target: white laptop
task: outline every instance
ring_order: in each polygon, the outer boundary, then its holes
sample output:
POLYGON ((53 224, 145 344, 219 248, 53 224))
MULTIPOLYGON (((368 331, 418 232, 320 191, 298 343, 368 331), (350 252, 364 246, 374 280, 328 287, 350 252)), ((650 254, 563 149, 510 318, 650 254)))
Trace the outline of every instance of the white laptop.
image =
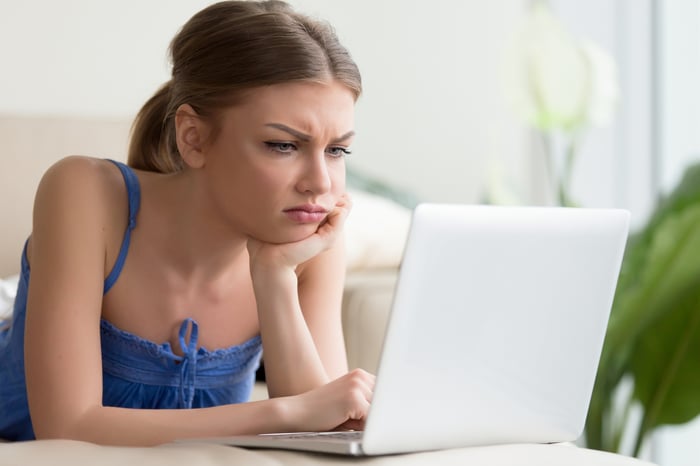
POLYGON ((576 440, 583 429, 628 233, 629 213, 625 210, 539 207, 511 207, 422 204, 415 209, 398 280, 378 370, 374 396, 363 432, 350 433, 355 439, 335 438, 337 433, 275 434, 204 439, 222 444, 247 447, 292 449, 354 455, 377 455, 506 443, 550 443, 576 440))

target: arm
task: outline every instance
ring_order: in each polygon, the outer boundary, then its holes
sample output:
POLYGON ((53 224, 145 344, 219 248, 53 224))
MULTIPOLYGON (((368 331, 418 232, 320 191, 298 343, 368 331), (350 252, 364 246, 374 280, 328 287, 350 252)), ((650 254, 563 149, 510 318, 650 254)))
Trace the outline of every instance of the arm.
POLYGON ((342 325, 342 303, 346 268, 344 236, 341 235, 332 248, 300 267, 299 280, 299 297, 304 317, 326 372, 331 379, 338 377, 348 372, 347 358, 342 325))
POLYGON ((283 245, 268 245, 251 240, 248 245, 251 256, 251 271, 257 304, 265 357, 266 382, 271 397, 299 394, 314 389, 347 372, 347 365, 341 323, 341 303, 345 269, 344 246, 342 239, 342 226, 349 210, 349 201, 343 200, 329 217, 328 221, 312 236, 299 242, 283 245))
POLYGON ((191 410, 140 410, 102 406, 102 379, 99 322, 101 311, 103 277, 105 273, 105 227, 114 217, 114 205, 108 188, 109 180, 104 168, 106 163, 82 158, 69 158, 53 166, 43 178, 36 196, 34 222, 30 253, 32 272, 28 301, 25 334, 25 368, 30 411, 37 438, 67 438, 107 444, 136 445, 152 445, 179 438, 299 430, 328 430, 350 419, 362 419, 368 406, 371 380, 363 373, 350 374, 314 391, 303 395, 259 402, 191 410))

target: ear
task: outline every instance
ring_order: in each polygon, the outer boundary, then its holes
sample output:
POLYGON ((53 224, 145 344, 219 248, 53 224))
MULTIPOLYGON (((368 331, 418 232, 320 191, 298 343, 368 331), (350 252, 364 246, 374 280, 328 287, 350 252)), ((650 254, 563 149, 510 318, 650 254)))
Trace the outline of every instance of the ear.
POLYGON ((203 149, 208 135, 208 128, 205 122, 189 104, 181 104, 176 111, 175 116, 176 142, 178 149, 183 160, 187 165, 193 168, 200 168, 204 166, 206 161, 203 149))

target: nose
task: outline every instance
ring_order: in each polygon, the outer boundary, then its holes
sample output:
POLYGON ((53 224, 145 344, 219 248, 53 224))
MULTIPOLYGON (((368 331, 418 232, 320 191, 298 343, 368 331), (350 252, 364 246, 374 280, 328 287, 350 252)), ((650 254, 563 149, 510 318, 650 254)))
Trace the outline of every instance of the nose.
POLYGON ((301 172, 298 179, 297 190, 302 193, 323 194, 331 190, 331 179, 328 164, 324 151, 319 154, 314 154, 306 159, 306 163, 301 168, 301 172))

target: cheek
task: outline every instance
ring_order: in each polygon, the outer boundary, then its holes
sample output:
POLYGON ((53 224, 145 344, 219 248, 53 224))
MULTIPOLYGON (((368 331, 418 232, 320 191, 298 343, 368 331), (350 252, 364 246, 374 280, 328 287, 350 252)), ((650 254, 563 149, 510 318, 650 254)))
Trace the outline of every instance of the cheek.
POLYGON ((237 208, 245 215, 255 217, 263 212, 268 213, 284 205, 284 200, 283 191, 280 178, 270 173, 262 173, 258 172, 245 177, 241 177, 239 186, 237 189, 237 208))
POLYGON ((277 190, 289 180, 289 171, 285 167, 267 162, 262 158, 258 160, 243 159, 243 163, 238 164, 236 176, 236 182, 243 191, 249 193, 256 192, 271 193, 277 190))
POLYGON ((283 172, 279 173, 271 170, 260 170, 249 174, 249 176, 246 176, 244 181, 251 191, 269 193, 271 194, 278 190, 288 181, 289 175, 283 172))
POLYGON ((338 163, 337 167, 332 167, 329 171, 329 175, 331 179, 331 189, 332 195, 338 198, 346 192, 346 171, 344 162, 342 163, 338 163))

